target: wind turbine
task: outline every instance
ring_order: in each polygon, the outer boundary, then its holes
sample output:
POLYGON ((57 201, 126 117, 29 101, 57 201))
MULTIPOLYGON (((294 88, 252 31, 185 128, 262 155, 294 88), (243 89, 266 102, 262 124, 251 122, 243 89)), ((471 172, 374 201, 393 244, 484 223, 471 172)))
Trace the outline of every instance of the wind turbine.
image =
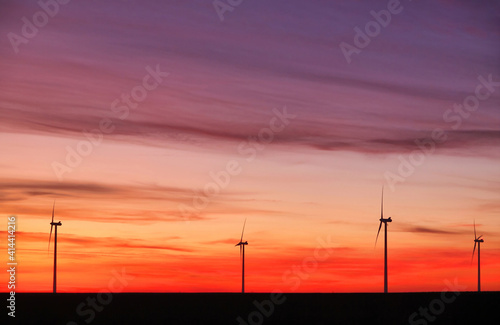
POLYGON ((240 242, 235 245, 236 246, 240 246, 240 259, 242 259, 242 293, 246 292, 245 291, 244 279, 245 269, 245 245, 249 245, 247 241, 243 242, 243 235, 246 223, 246 218, 244 223, 241 237, 240 242))
POLYGON ((383 222, 384 224, 384 233, 385 237, 384 246, 384 293, 388 293, 388 285, 387 264, 387 223, 392 221, 391 217, 384 219, 383 214, 383 192, 384 188, 382 186, 381 212, 381 215, 379 227, 376 239, 375 245, 375 247, 377 242, 378 238, 382 225, 383 222))
POLYGON ((56 293, 57 267, 57 227, 62 225, 61 221, 57 222, 58 223, 54 222, 55 201, 54 200, 52 216, 52 220, 50 224, 51 226, 50 234, 49 239, 49 249, 50 247, 50 242, 53 228, 55 227, 54 249, 54 260, 53 281, 53 293, 56 293))
POLYGON ((472 257, 471 264, 473 259, 476 247, 477 244, 478 250, 478 292, 481 292, 480 275, 480 246, 483 241, 484 243, 484 240, 480 237, 483 237, 483 235, 477 237, 476 233, 475 220, 474 221, 474 243, 475 241, 472 257))

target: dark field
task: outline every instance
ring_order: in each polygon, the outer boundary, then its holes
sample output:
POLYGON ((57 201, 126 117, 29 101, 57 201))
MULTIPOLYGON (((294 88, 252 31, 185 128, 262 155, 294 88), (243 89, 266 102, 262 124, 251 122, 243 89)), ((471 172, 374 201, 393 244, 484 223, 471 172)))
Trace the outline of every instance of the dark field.
MULTIPOLYGON (((2 323, 23 324, 65 324, 69 325, 82 324, 322 324, 475 324, 500 324, 500 292, 485 292, 481 293, 463 292, 458 294, 451 292, 443 293, 429 293, 355 294, 307 294, 287 293, 280 296, 262 293, 255 294, 217 293, 182 294, 175 293, 161 294, 128 293, 102 294, 36 294, 20 293, 16 294, 16 319, 7 316, 8 308, 3 308, 2 323)), ((4 304, 10 295, 2 293, 4 304)))

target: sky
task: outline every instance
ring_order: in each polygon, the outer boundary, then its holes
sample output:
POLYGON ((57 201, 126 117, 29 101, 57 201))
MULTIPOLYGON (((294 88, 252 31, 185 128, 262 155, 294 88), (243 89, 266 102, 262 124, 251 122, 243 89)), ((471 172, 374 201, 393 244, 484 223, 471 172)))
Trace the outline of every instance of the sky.
MULTIPOLYGON (((224 1, 47 1, 2 1, 0 5, 0 153, 0 198, 2 261, 7 262, 7 217, 16 215, 16 291, 21 292, 48 292, 52 291, 53 239, 48 248, 52 209, 55 200, 55 220, 63 223, 58 229, 58 292, 238 292, 241 288, 241 263, 238 246, 244 222, 246 292, 383 292, 383 229, 375 247, 381 209, 381 192, 384 187, 384 217, 394 220, 388 226, 389 292, 440 291, 453 282, 466 291, 477 290, 477 250, 473 260, 474 222, 484 241, 481 247, 482 290, 500 290, 500 65, 500 3, 493 1, 324 1, 320 0, 224 1)), ((8 274, 2 272, 2 283, 8 283, 8 274)))

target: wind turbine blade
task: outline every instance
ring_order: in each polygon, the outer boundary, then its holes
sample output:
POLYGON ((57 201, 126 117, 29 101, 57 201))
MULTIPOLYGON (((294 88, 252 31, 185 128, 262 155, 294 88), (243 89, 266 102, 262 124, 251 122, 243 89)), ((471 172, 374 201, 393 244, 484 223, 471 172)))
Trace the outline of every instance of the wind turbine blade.
POLYGON ((240 245, 240 261, 242 258, 242 246, 244 245, 240 245))
POLYGON ((484 236, 482 235, 480 235, 477 239, 479 240, 480 239, 484 236))
POLYGON ((383 218, 383 199, 384 191, 384 187, 382 187, 382 191, 381 204, 381 218, 383 218))
POLYGON ((471 263, 472 263, 475 251, 477 243, 478 242, 475 242, 473 251, 471 263))
POLYGON ((379 228, 377 234, 375 245, 375 247, 378 239, 378 238, 381 228, 382 224, 382 220, 379 225, 379 228))
POLYGON ((52 233, 53 227, 52 223, 54 222, 54 218, 55 204, 55 199, 53 203, 52 219, 51 224, 51 228, 49 237, 48 250, 49 252, 50 246, 51 237, 52 233))
POLYGON ((52 218, 52 222, 54 222, 54 217, 55 203, 55 199, 53 205, 52 218))
POLYGON ((48 250, 48 252, 50 248, 51 234, 52 236, 53 225, 51 225, 50 235, 49 236, 48 250))
POLYGON ((246 219, 245 217, 244 225, 242 230, 242 234, 241 237, 240 242, 242 242, 243 236, 244 231, 246 223, 246 219))

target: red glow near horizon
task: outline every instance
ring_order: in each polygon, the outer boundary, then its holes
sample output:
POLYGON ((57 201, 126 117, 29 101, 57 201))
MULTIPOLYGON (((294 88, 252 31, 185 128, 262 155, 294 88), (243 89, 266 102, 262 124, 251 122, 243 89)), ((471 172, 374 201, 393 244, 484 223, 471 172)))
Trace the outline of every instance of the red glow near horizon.
MULTIPOLYGON (((64 238, 64 233, 60 232, 58 242, 58 292, 97 292, 103 290, 114 292, 239 292, 241 287, 241 266, 237 250, 230 244, 218 244, 212 256, 206 251, 199 254, 180 252, 159 254, 160 248, 144 248, 126 256, 119 256, 131 246, 112 245, 101 253, 84 251, 89 239, 73 240, 82 242, 81 246, 72 244, 64 238)), ((251 241, 246 251, 246 292, 270 292, 277 289, 286 292, 381 292, 383 288, 383 244, 374 251, 368 247, 344 248, 331 245, 308 247, 293 247, 279 251, 267 249, 257 245, 252 248, 251 241)), ((458 283, 464 291, 475 291, 477 287, 477 262, 471 263, 469 249, 441 248, 437 250, 429 247, 421 249, 407 247, 403 249, 389 249, 389 292, 402 292, 441 291, 449 282, 458 283)), ((38 246, 46 239, 46 234, 35 234, 19 232, 17 238, 20 247, 18 251, 18 279, 17 292, 47 292, 51 290, 53 254, 43 250, 26 248, 38 246)), ((482 291, 497 291, 500 287, 500 277, 496 271, 500 266, 499 253, 482 246, 482 291)))

